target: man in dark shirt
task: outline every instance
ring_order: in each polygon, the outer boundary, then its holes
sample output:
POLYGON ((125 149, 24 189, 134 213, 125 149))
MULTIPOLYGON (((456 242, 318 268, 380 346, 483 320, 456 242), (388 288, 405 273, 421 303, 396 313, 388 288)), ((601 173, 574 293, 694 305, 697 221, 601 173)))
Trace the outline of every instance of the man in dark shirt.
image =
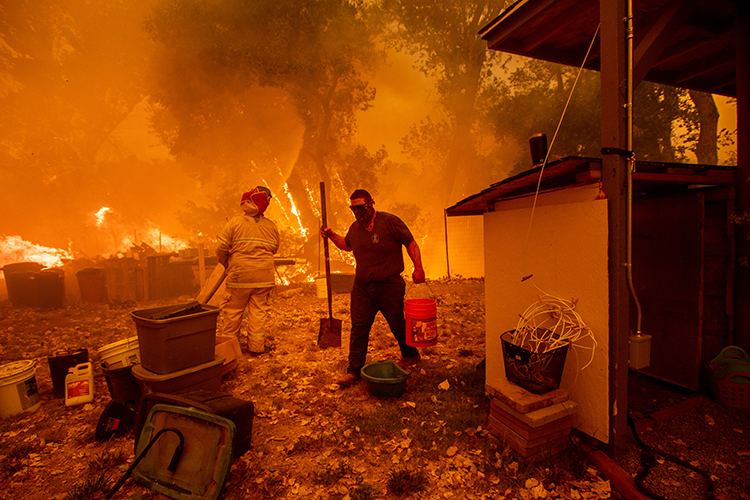
POLYGON ((345 237, 328 228, 321 228, 322 237, 327 237, 342 251, 353 251, 356 263, 355 281, 351 294, 351 320, 352 324, 349 349, 349 363, 346 375, 336 383, 343 387, 349 387, 361 378, 360 371, 365 364, 370 331, 376 315, 380 311, 386 320, 399 346, 402 358, 396 363, 403 368, 416 364, 420 360, 419 350, 406 344, 404 309, 405 283, 401 275, 404 270, 402 244, 405 248, 415 267, 412 276, 415 283, 423 283, 425 279, 419 247, 405 223, 395 215, 385 212, 375 212, 374 201, 366 190, 356 189, 350 197, 350 207, 357 220, 350 227, 345 237))

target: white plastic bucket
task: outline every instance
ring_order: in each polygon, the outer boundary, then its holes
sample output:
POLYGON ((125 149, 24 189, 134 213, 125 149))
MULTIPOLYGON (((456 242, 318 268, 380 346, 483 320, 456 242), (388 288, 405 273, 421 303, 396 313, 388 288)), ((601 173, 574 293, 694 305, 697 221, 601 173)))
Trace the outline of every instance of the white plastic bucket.
POLYGON ((140 363, 140 356, 138 336, 135 336, 104 346, 97 351, 101 357, 102 367, 109 370, 128 367, 140 363))
POLYGON ((36 362, 31 360, 23 360, 10 363, 0 366, 0 418, 6 418, 27 411, 34 411, 41 405, 35 375, 35 368, 36 362))
POLYGON ((316 294, 317 298, 323 299, 327 298, 327 286, 326 277, 324 276, 315 278, 316 290, 316 294))

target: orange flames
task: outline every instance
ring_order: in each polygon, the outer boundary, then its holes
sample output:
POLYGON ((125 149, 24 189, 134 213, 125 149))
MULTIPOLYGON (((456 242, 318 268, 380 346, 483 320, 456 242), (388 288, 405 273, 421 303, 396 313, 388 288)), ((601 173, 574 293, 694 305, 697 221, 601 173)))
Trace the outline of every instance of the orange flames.
POLYGON ((149 221, 139 228, 134 228, 122 222, 115 211, 108 207, 101 207, 94 215, 97 231, 102 233, 97 235, 98 247, 98 253, 105 257, 115 257, 127 252, 127 249, 139 246, 144 243, 159 252, 170 252, 189 248, 190 245, 188 241, 165 234, 162 229, 149 221))
POLYGON ((111 211, 112 210, 108 207, 102 207, 99 211, 94 214, 95 220, 96 218, 97 224, 96 222, 97 227, 100 227, 104 221, 104 219, 107 213, 111 211))
MULTIPOLYGON (((0 268, 8 264, 23 262, 35 262, 47 267, 59 267, 72 260, 82 257, 107 259, 111 258, 134 257, 136 252, 142 252, 147 246, 160 253, 175 252, 192 247, 193 242, 166 234, 160 227, 149 221, 145 221, 137 228, 123 221, 115 209, 104 206, 92 214, 91 229, 92 249, 97 257, 77 247, 75 242, 69 242, 68 249, 49 247, 27 241, 20 236, 0 236, 0 268)), ((310 234, 311 229, 303 226, 298 208, 286 184, 281 193, 288 199, 288 204, 278 204, 287 227, 293 233, 303 238, 310 234)), ((280 284, 288 284, 301 278, 312 283, 316 275, 314 263, 298 259, 294 265, 280 266, 278 276, 280 284)), ((351 254, 333 249, 333 258, 353 266, 354 260, 351 254)), ((308 188, 307 195, 312 199, 315 193, 308 188)), ((207 237, 199 235, 198 240, 203 241, 207 237)), ((316 215, 320 215, 314 203, 313 205, 316 215)))
POLYGON ((172 237, 163 233, 157 226, 150 226, 144 230, 141 234, 136 233, 133 238, 127 237, 123 238, 121 244, 126 248, 134 247, 141 243, 145 243, 160 252, 171 251, 175 251, 189 248, 190 244, 183 239, 172 237))
POLYGON ((0 267, 8 264, 22 262, 36 262, 48 267, 53 267, 60 266, 63 260, 72 258, 71 252, 63 249, 47 247, 40 245, 34 244, 24 240, 19 236, 5 236, 0 239, 0 267))
POLYGON ((299 211, 286 183, 283 190, 285 196, 286 196, 291 207, 291 215, 284 210, 283 205, 279 204, 287 219, 290 223, 290 228, 295 232, 299 233, 304 237, 306 237, 309 231, 303 225, 301 220, 299 211))

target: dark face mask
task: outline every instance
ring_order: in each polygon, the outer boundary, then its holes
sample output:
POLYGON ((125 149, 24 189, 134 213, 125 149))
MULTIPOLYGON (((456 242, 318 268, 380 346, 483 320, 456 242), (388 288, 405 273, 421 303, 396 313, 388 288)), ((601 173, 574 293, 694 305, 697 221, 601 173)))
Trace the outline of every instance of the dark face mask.
POLYGON ((371 221, 374 215, 374 207, 370 204, 364 205, 364 207, 354 211, 355 218, 361 226, 366 227, 371 221))

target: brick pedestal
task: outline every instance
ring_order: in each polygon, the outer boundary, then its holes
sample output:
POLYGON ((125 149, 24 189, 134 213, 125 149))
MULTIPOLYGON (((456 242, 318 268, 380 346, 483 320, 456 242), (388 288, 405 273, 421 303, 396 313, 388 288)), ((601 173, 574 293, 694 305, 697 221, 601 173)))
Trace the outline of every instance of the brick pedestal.
POLYGON ((489 423, 489 429, 493 436, 502 441, 523 457, 528 458, 540 455, 552 455, 566 448, 573 421, 573 416, 577 409, 576 403, 568 400, 567 392, 561 389, 540 395, 533 394, 517 386, 510 384, 499 389, 487 385, 487 391, 491 398, 491 407, 489 423))

